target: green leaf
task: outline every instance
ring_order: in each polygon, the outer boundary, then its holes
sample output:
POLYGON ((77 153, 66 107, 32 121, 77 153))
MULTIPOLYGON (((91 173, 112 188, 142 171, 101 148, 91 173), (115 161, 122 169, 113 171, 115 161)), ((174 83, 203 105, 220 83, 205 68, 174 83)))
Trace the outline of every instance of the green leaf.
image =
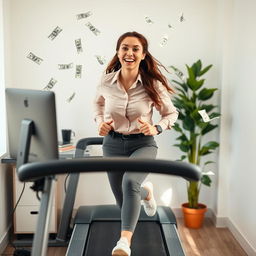
POLYGON ((209 123, 207 123, 207 125, 203 130, 202 128, 201 134, 204 135, 209 132, 218 127, 218 125, 213 125, 209 123))
POLYGON ((187 155, 182 155, 181 158, 176 160, 177 161, 183 161, 186 157, 187 159, 187 155))
POLYGON ((186 65, 189 77, 188 76, 187 83, 188 87, 193 91, 195 90, 197 85, 197 81, 196 81, 194 72, 191 66, 190 68, 188 65, 186 65))
POLYGON ((204 83, 205 79, 201 79, 203 80, 197 80, 196 85, 196 89, 194 90, 197 90, 201 88, 204 83))
POLYGON ((214 112, 209 115, 210 119, 217 117, 220 117, 222 115, 220 113, 214 112))
POLYGON ((183 128, 186 130, 190 131, 194 131, 195 125, 194 121, 191 117, 190 119, 190 116, 185 116, 185 118, 183 120, 182 125, 183 123, 183 128))
POLYGON ((186 83, 182 82, 184 83, 179 82, 175 80, 173 80, 171 81, 177 84, 182 87, 185 92, 187 92, 188 91, 188 87, 186 83))
POLYGON ((189 67, 186 63, 186 67, 188 72, 189 78, 193 79, 194 81, 195 79, 195 77, 192 67, 189 67))
POLYGON ((218 147, 219 145, 220 144, 214 141, 211 141, 203 145, 203 148, 212 149, 214 149, 218 147))
POLYGON ((185 115, 180 111, 179 110, 178 119, 179 120, 183 120, 185 117, 185 115))
POLYGON ((187 159, 187 155, 182 155, 180 160, 183 161, 186 157, 187 159))
POLYGON ((202 66, 201 60, 200 59, 194 64, 196 69, 195 70, 196 77, 199 76, 202 66))
POLYGON ((174 105, 177 109, 183 109, 184 107, 183 101, 177 97, 174 97, 172 101, 174 105))
POLYGON ((202 101, 206 100, 210 99, 213 95, 215 90, 216 92, 217 88, 212 88, 210 89, 204 88, 199 92, 198 97, 199 100, 204 100, 202 101))
POLYGON ((196 107, 195 103, 191 102, 187 97, 180 94, 179 95, 174 97, 173 100, 172 100, 175 107, 180 110, 184 109, 185 110, 189 112, 193 111, 196 107))
POLYGON ((203 86, 205 80, 204 79, 200 80, 197 80, 192 78, 188 78, 187 83, 188 87, 192 90, 195 91, 202 87, 202 84, 203 86))
POLYGON ((186 96, 186 92, 182 89, 177 87, 175 89, 182 93, 185 97, 186 96))
POLYGON ((201 76, 207 72, 212 66, 213 65, 210 65, 208 66, 202 70, 200 71, 198 76, 201 76))
POLYGON ((199 110, 201 110, 205 109, 207 113, 211 111, 218 106, 210 104, 203 104, 201 105, 199 110))
POLYGON ((210 123, 206 122, 201 121, 197 123, 198 127, 202 130, 201 131, 205 129, 209 124, 210 123))
POLYGON ((212 153, 212 151, 210 151, 216 149, 219 145, 220 144, 214 141, 211 141, 207 143, 201 147, 199 151, 199 155, 205 155, 211 153, 212 153))
POLYGON ((213 153, 213 151, 208 150, 206 151, 198 154, 201 156, 203 156, 213 153))
POLYGON ((188 152, 190 149, 190 147, 186 145, 182 144, 174 144, 174 146, 179 147, 181 151, 186 152, 188 152))
POLYGON ((174 130, 182 133, 183 132, 178 123, 175 123, 172 127, 174 130))
POLYGON ((197 124, 201 121, 201 116, 198 112, 198 109, 195 109, 190 115, 197 124))
POLYGON ((212 163, 216 163, 213 161, 208 161, 204 163, 204 166, 212 163))
POLYGON ((184 142, 184 141, 189 142, 189 141, 185 134, 182 134, 182 135, 176 138, 176 140, 180 140, 184 142))
POLYGON ((212 182, 212 181, 208 175, 202 175, 201 180, 202 184, 203 184, 210 187, 212 182))

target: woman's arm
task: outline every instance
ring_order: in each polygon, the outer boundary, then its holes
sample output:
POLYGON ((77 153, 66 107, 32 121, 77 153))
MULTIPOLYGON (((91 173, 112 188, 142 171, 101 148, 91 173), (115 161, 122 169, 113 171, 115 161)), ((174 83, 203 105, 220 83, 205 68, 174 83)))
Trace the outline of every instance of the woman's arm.
POLYGON ((159 124, 163 130, 169 129, 173 126, 176 121, 178 117, 178 112, 176 108, 173 104, 171 100, 170 94, 164 86, 159 82, 156 85, 156 89, 159 95, 161 101, 161 105, 160 106, 156 106, 156 108, 159 112, 161 116, 161 120, 158 122, 158 126, 159 124))

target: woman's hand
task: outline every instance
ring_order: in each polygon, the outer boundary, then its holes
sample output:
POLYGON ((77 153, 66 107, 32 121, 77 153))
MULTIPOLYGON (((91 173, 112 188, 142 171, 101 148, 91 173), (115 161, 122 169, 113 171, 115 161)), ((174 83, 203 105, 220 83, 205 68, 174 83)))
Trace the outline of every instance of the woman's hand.
POLYGON ((113 129, 114 128, 110 125, 113 123, 113 120, 112 120, 108 122, 102 122, 99 126, 99 130, 98 128, 99 134, 100 136, 104 136, 108 135, 109 131, 113 129))
POLYGON ((140 124, 140 132, 144 134, 145 135, 149 135, 153 136, 158 134, 158 132, 155 126, 152 125, 148 123, 143 121, 140 119, 138 119, 138 121, 140 124))

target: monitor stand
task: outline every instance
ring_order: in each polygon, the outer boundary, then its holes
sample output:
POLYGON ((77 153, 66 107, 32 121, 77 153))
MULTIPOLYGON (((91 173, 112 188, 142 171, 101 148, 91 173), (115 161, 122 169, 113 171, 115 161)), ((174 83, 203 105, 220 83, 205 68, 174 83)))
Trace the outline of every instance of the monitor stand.
MULTIPOLYGON (((34 256, 41 255, 46 255, 47 246, 48 238, 48 231, 51 212, 51 207, 53 199, 54 190, 53 188, 53 184, 55 180, 54 176, 51 176, 34 181, 33 190, 42 192, 40 207, 36 230, 37 231, 34 236, 33 243, 32 253, 26 250, 19 250, 19 249, 14 252, 14 255, 30 255, 34 256)), ((34 124, 32 120, 25 119, 21 121, 21 126, 17 157, 17 166, 16 171, 18 175, 19 169, 23 164, 28 163, 30 146, 31 140, 32 135, 35 133, 35 129, 34 124)))
POLYGON ((34 133, 34 124, 32 120, 25 119, 21 121, 21 127, 19 141, 17 156, 17 163, 16 165, 17 169, 16 169, 18 172, 19 167, 24 164, 28 162, 29 153, 31 138, 34 133))

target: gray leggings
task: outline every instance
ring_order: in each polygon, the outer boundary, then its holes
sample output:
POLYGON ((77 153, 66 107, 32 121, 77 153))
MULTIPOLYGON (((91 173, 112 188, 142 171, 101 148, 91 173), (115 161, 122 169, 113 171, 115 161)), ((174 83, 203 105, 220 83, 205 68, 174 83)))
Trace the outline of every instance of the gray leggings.
MULTIPOLYGON (((144 200, 148 195, 148 191, 141 187, 142 182, 144 181, 148 173, 134 173, 128 171, 130 170, 125 171, 125 166, 123 167, 120 166, 120 172, 108 172, 108 176, 111 187, 117 203, 121 210, 121 230, 124 230, 134 232, 139 217, 141 205, 141 200, 144 200)), ((157 146, 153 136, 146 136, 138 138, 124 138, 118 137, 113 134, 108 134, 110 135, 105 136, 103 142, 103 156, 108 157, 118 157, 141 158, 148 158, 152 159, 156 158, 157 152, 157 146)))

